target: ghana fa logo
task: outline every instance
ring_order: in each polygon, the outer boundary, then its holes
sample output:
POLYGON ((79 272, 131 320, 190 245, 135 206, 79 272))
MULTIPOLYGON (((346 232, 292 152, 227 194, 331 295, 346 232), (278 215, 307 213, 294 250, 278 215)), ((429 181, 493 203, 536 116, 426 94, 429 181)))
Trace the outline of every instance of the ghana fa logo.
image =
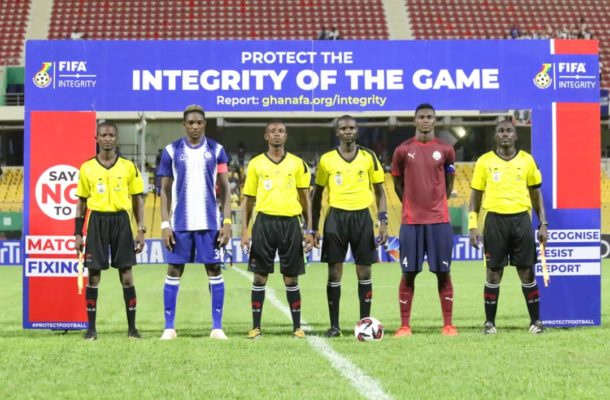
POLYGON ((539 88, 544 89, 548 88, 551 84, 552 80, 548 72, 552 68, 552 64, 548 63, 543 64, 541 69, 535 76, 533 80, 534 84, 539 88))
POLYGON ((36 86, 40 88, 44 88, 48 87, 51 83, 52 79, 48 71, 52 66, 52 62, 43 62, 42 67, 34 76, 33 81, 36 86))

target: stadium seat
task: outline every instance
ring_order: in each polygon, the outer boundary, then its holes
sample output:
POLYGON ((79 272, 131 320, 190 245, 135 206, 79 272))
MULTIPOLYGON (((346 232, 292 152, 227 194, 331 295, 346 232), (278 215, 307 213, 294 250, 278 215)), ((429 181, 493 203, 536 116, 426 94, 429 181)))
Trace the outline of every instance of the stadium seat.
POLYGON ((71 2, 63 0, 54 0, 49 33, 49 39, 68 37, 75 28, 81 29, 90 38, 117 38, 239 39, 311 39, 316 37, 323 25, 329 28, 336 25, 343 39, 365 38, 370 39, 388 39, 389 35, 383 7, 383 0, 302 0, 271 0, 267 1, 211 0, 205 2, 162 0, 151 2, 147 0, 91 2, 71 2), (82 23, 85 15, 88 23, 82 23), (201 29, 209 26, 217 29, 201 29), (373 31, 369 27, 380 28, 373 31))

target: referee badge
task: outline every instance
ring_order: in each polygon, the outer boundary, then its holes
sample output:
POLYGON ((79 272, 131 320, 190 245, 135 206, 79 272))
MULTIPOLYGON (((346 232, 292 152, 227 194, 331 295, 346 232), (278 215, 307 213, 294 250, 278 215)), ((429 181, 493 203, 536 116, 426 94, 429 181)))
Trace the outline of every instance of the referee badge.
POLYGON ((97 185, 97 192, 101 194, 105 193, 105 186, 103 182, 98 182, 97 185))
POLYGON ((499 182, 501 177, 501 175, 499 171, 494 171, 492 175, 492 178, 494 182, 499 182))
POLYGON ((263 182, 263 187, 268 191, 272 189, 273 185, 273 183, 271 179, 265 179, 263 182))
POLYGON ((342 175, 338 172, 335 176, 335 181, 337 185, 342 185, 343 181, 342 175))

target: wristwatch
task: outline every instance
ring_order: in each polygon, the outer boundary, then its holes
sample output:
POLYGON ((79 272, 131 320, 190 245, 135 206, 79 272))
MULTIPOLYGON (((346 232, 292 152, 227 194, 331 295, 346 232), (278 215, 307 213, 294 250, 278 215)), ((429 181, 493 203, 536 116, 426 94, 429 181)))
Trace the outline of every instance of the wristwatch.
POLYGON ((145 226, 139 226, 138 228, 138 232, 145 233, 147 232, 147 230, 145 226))

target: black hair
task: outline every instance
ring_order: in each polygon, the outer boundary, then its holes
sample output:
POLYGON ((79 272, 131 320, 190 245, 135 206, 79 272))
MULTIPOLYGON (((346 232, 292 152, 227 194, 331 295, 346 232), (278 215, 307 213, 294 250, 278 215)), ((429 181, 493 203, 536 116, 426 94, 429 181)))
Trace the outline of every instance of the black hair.
POLYGON ((335 124, 335 129, 338 129, 338 125, 339 121, 348 120, 352 120, 356 121, 356 120, 353 116, 349 115, 345 114, 347 115, 343 115, 336 119, 335 124))
POLYGON ((100 121, 99 121, 96 127, 96 136, 99 131, 100 128, 104 126, 108 126, 113 127, 116 133, 118 134, 119 130, 117 126, 114 122, 107 120, 102 120, 100 121))
POLYGON ((415 110, 415 114, 417 114, 418 111, 426 109, 431 109, 435 114, 436 112, 434 108, 431 104, 427 103, 422 103, 418 105, 415 110))
POLYGON ((277 119, 272 119, 266 124, 265 128, 265 132, 270 125, 275 124, 282 124, 286 129, 286 125, 283 120, 277 119))
POLYGON ((187 106, 183 113, 183 121, 187 121, 186 120, 187 115, 193 112, 196 112, 201 114, 205 121, 205 112, 204 110, 201 106, 195 104, 187 106))

